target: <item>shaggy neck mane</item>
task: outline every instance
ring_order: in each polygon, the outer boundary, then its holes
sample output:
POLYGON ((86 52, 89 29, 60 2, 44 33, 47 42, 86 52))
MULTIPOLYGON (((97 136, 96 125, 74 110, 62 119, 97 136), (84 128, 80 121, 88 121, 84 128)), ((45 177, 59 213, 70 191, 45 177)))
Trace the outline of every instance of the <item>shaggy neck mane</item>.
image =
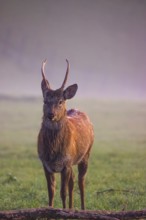
POLYGON ((66 132, 67 127, 66 126, 67 119, 65 116, 63 119, 57 122, 45 121, 47 120, 43 118, 42 126, 43 138, 44 136, 43 140, 46 154, 44 155, 47 160, 54 160, 59 153, 62 152, 62 151, 64 144, 63 144, 66 132))

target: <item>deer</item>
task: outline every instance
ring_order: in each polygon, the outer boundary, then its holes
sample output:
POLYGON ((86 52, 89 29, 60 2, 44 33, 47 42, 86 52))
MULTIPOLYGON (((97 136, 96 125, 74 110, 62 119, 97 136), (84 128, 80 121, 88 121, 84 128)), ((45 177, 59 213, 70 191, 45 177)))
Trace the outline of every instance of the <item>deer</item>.
POLYGON ((72 209, 73 207, 73 196, 74 180, 75 176, 73 170, 73 166, 76 165, 78 166, 78 184, 80 192, 81 205, 81 209, 85 209, 84 195, 85 181, 85 176, 87 171, 88 165, 88 161, 90 154, 91 148, 93 144, 94 139, 94 135, 93 126, 86 114, 78 110, 74 109, 66 110, 66 101, 74 97, 78 89, 78 85, 74 84, 70 86, 65 89, 65 87, 68 77, 70 67, 68 59, 66 59, 67 64, 67 68, 64 80, 60 88, 55 90, 51 89, 49 82, 46 78, 45 72, 45 68, 47 60, 43 61, 41 69, 42 77, 41 87, 43 96, 43 114, 41 128, 38 135, 38 154, 42 164, 44 171, 47 183, 49 202, 49 207, 54 207, 55 182, 55 173, 61 173, 61 181, 60 194, 62 202, 63 208, 66 209, 66 204, 67 196, 69 196, 69 208, 72 209))

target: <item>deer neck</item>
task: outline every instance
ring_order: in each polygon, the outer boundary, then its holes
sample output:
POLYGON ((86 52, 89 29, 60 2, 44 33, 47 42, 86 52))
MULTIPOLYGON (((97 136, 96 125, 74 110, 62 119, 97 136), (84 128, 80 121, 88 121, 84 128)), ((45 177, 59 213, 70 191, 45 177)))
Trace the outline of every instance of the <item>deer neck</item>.
POLYGON ((67 117, 65 117, 60 120, 56 122, 46 122, 46 120, 43 120, 42 125, 43 142, 44 150, 43 154, 39 157, 41 158, 48 161, 54 160, 55 157, 56 159, 56 155, 60 154, 62 151, 65 134, 68 132, 66 132, 67 126, 66 127, 67 117), (44 153, 45 151, 45 155, 44 153))

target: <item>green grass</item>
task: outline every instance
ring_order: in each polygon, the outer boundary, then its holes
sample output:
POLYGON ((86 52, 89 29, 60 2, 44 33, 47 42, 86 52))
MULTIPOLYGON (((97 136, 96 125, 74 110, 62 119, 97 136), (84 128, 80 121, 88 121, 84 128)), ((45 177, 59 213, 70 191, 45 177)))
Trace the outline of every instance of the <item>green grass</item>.
MULTIPOLYGON (((73 100, 68 103, 69 106, 78 108, 88 113, 94 125, 95 135, 95 140, 91 155, 89 162, 89 167, 86 179, 86 209, 119 210, 123 209, 127 210, 142 209, 146 208, 146 102, 123 102, 83 100, 73 100)), ((0 117, 0 210, 4 210, 47 206, 48 202, 46 183, 42 167, 37 155, 37 135, 40 127, 42 114, 42 104, 40 100, 31 101, 21 100, 0 100, 0 117)), ((55 200, 55 207, 62 207, 60 197, 60 174, 56 175, 57 180, 55 200)), ((77 174, 76 179, 74 193, 74 204, 75 208, 80 209, 80 201, 79 192, 77 184, 77 174)))

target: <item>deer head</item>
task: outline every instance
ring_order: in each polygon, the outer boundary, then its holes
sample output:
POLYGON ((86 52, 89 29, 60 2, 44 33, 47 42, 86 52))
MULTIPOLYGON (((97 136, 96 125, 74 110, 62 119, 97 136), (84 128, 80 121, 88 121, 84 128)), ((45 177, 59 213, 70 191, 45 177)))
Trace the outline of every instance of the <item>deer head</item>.
POLYGON ((64 88, 67 81, 68 76, 69 72, 69 64, 68 60, 66 60, 67 64, 67 68, 65 77, 63 82, 60 88, 56 90, 52 90, 48 81, 46 78, 45 74, 45 70, 46 60, 42 63, 42 69, 41 67, 42 75, 42 81, 41 86, 43 95, 44 103, 43 109, 44 113, 44 118, 49 120, 51 122, 55 122, 59 121, 64 117, 66 113, 66 109, 65 102, 67 99, 71 99, 75 95, 78 88, 77 84, 74 84, 70 86, 65 89, 64 88))

